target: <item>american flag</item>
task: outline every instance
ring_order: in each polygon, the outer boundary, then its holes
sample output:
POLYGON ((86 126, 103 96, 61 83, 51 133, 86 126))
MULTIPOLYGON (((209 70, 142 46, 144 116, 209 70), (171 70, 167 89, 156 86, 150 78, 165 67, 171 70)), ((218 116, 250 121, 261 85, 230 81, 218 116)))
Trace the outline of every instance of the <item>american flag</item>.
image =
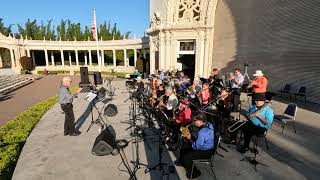
POLYGON ((97 35, 96 24, 95 20, 93 20, 91 26, 91 30, 93 37, 94 40, 97 40, 97 35))

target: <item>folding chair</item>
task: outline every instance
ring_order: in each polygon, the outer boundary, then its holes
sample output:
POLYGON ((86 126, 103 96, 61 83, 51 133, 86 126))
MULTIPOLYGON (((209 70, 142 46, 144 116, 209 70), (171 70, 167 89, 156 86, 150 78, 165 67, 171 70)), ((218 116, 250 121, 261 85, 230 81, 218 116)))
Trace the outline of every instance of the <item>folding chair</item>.
POLYGON ((299 88, 298 92, 294 93, 295 101, 297 98, 297 96, 304 97, 305 104, 306 102, 306 97, 307 99, 306 94, 306 87, 303 86, 299 88))
POLYGON ((293 122, 294 132, 296 133, 295 123, 296 115, 298 108, 297 104, 293 103, 289 103, 285 111, 282 115, 275 115, 274 118, 275 120, 279 120, 282 124, 282 134, 283 134, 285 126, 286 124, 287 126, 287 122, 291 121, 293 122))
POLYGON ((211 170, 215 179, 217 179, 217 178, 214 172, 213 167, 213 161, 214 157, 217 152, 217 147, 218 149, 221 139, 221 138, 218 132, 215 133, 214 145, 213 152, 210 158, 211 159, 201 159, 193 160, 193 163, 191 171, 190 179, 192 178, 194 166, 197 164, 203 164, 210 165, 211 170))
POLYGON ((280 95, 282 98, 283 93, 286 93, 290 95, 290 100, 291 98, 291 85, 290 84, 286 84, 283 90, 280 90, 281 95, 280 95))

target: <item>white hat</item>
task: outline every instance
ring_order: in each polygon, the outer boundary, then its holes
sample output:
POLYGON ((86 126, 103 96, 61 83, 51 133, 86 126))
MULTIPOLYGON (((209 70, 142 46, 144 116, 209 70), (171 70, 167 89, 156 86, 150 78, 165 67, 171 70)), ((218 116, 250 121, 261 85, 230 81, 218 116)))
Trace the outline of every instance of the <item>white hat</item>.
POLYGON ((139 75, 136 79, 136 80, 140 82, 142 79, 139 75))
POLYGON ((256 70, 256 73, 252 75, 255 76, 263 76, 264 75, 261 70, 256 70))

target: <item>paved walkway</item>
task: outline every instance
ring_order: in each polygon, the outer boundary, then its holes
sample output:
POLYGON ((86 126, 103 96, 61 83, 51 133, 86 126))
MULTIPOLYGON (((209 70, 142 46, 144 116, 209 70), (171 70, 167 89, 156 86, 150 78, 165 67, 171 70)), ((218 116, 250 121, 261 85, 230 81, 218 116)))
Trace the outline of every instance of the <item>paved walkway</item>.
MULTIPOLYGON (((99 129, 95 124, 89 132, 85 132, 89 125, 91 120, 88 103, 83 100, 84 94, 82 94, 74 101, 74 109, 76 118, 80 123, 81 136, 75 137, 63 136, 63 125, 64 117, 58 104, 56 105, 45 114, 30 135, 24 147, 19 159, 13 176, 13 180, 61 180, 65 179, 72 180, 104 180, 108 179, 116 180, 129 179, 119 155, 115 156, 110 155, 99 157, 91 154, 91 150, 96 137, 99 133, 99 129)), ((320 160, 319 156, 320 150, 319 146, 320 134, 320 114, 299 108, 297 120, 297 134, 294 134, 290 125, 286 129, 284 135, 281 134, 280 128, 276 122, 268 133, 268 139, 270 146, 269 153, 265 148, 264 142, 259 143, 259 152, 258 159, 269 166, 268 167, 258 166, 258 170, 256 173, 249 163, 240 161, 244 156, 236 151, 234 146, 222 144, 229 152, 218 149, 219 153, 224 155, 225 157, 216 156, 214 168, 218 179, 246 179, 250 180, 263 179, 286 179, 290 180, 317 179, 320 175, 320 160)), ((129 116, 129 109, 130 101, 124 102, 129 96, 124 85, 124 81, 114 81, 113 83, 116 88, 116 95, 111 102, 117 105, 119 112, 117 116, 108 119, 108 124, 113 126, 117 134, 117 139, 125 138, 130 139, 130 132, 125 130, 130 125, 119 122, 128 120, 129 116)), ((156 164, 159 153, 157 139, 150 137, 147 142, 141 142, 139 150, 140 158, 141 162, 150 166, 156 164)), ((144 173, 145 167, 142 166, 137 172, 137 176, 139 180, 150 179, 154 180, 163 179, 158 171, 153 171, 149 174, 144 173)), ((170 180, 181 179, 186 179, 184 170, 180 167, 176 167, 177 173, 171 173, 165 178, 170 180)), ((167 163, 171 164, 175 159, 175 155, 164 147, 163 159, 167 163)), ((131 161, 135 159, 135 149, 132 142, 125 150, 128 160, 131 161)), ((277 113, 283 112, 286 104, 274 101, 272 105, 277 113)), ((212 179, 209 168, 202 167, 202 175, 199 179, 212 179)), ((98 108, 102 108, 103 102, 97 103, 98 108)), ((146 129, 147 134, 152 134, 150 129, 146 129)))
MULTIPOLYGON (((12 119, 19 113, 25 110, 32 105, 40 101, 52 96, 56 94, 61 80, 65 75, 48 75, 25 86, 10 93, 5 96, 0 98, 0 125, 3 124, 12 119)), ((74 86, 80 82, 80 76, 72 76, 74 86)))

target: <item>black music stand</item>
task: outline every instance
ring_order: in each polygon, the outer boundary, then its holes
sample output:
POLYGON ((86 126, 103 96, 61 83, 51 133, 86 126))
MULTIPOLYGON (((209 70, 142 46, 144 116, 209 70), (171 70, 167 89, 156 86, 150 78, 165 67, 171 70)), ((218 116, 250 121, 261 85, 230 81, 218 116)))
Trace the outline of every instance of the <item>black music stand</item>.
POLYGON ((102 114, 101 110, 99 111, 100 110, 96 107, 96 103, 95 101, 97 98, 97 94, 93 93, 94 92, 89 92, 85 97, 84 99, 88 102, 90 103, 91 109, 90 108, 91 116, 91 122, 87 130, 87 133, 91 128, 94 124, 95 124, 99 125, 101 128, 101 130, 104 129, 106 124, 103 119, 101 115, 102 114), (93 108, 95 108, 98 113, 98 117, 95 121, 93 114, 93 108))

